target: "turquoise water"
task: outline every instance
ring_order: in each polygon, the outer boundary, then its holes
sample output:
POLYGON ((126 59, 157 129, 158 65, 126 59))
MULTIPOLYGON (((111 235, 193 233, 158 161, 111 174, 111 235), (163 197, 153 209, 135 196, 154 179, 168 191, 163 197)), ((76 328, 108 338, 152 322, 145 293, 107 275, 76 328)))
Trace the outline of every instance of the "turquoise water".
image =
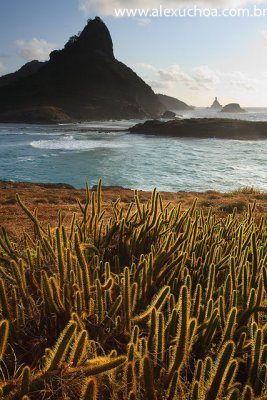
MULTIPOLYGON (((205 191, 210 189, 228 191, 241 187, 250 186, 267 191, 267 141, 249 141, 206 139, 163 138, 140 135, 130 135, 126 133, 127 128, 138 121, 121 121, 117 122, 58 125, 53 126, 35 125, 0 124, 0 180, 7 180, 37 182, 68 183, 76 187, 83 187, 87 181, 92 186, 102 177, 104 185, 113 185, 148 190, 156 186, 160 190, 169 191, 190 190, 205 191)), ((238 115, 239 118, 254 120, 267 120, 267 109, 252 109, 246 114, 238 115)), ((199 109, 181 115, 185 117, 222 116, 203 109, 199 109)))

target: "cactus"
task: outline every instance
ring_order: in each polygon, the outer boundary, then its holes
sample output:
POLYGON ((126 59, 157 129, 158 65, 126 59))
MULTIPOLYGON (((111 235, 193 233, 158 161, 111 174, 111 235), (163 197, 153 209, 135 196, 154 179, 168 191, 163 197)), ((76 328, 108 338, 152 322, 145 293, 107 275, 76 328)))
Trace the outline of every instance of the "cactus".
POLYGON ((72 366, 76 366, 80 364, 84 357, 86 353, 88 344, 88 334, 86 330, 82 330, 78 335, 72 348, 72 350, 69 358, 69 362, 72 366))
POLYGON ((7 345, 9 332, 9 323, 7 320, 3 320, 1 321, 0 322, 0 362, 3 357, 5 353, 7 345))
POLYGON ((66 354, 69 349, 77 327, 77 323, 74 321, 70 321, 69 323, 63 331, 58 339, 51 356, 46 367, 46 371, 51 371, 55 370, 59 368, 63 362, 66 354))
POLYGON ((144 360, 144 380, 145 388, 147 399, 153 400, 157 400, 155 390, 154 383, 155 385, 154 376, 154 375, 152 363, 149 357, 145 355, 144 360))
POLYGON ((90 364, 81 366, 80 367, 77 371, 77 368, 70 368, 65 372, 69 375, 74 374, 74 373, 79 371, 86 376, 98 375, 99 374, 107 372, 115 368, 117 368, 126 362, 127 358, 125 356, 122 356, 118 357, 109 359, 108 357, 100 358, 93 359, 90 364))
POLYGON ((193 386, 191 395, 190 396, 190 400, 199 400, 201 398, 200 393, 200 382, 196 381, 195 381, 193 386))
POLYGON ((0 233, 0 397, 9 400, 41 396, 49 390, 56 395, 73 400, 78 396, 82 399, 102 397, 125 400, 174 399, 228 400, 266 398, 267 360, 267 340, 266 307, 267 285, 266 226, 263 218, 254 218, 255 205, 249 207, 247 213, 237 217, 236 211, 224 218, 219 218, 211 208, 207 214, 195 204, 185 211, 182 204, 171 208, 154 189, 149 201, 144 202, 136 191, 134 199, 126 209, 116 200, 111 204, 109 220, 104 215, 100 182, 96 191, 86 188, 85 200, 78 203, 79 213, 73 214, 70 224, 66 225, 63 213, 59 212, 57 220, 45 229, 39 222, 36 210, 32 212, 18 197, 19 205, 33 224, 34 234, 24 234, 24 242, 14 243, 4 229, 0 233), (22 367, 22 374, 18 374, 17 361, 22 367))
POLYGON ((28 395, 29 394, 31 378, 31 371, 29 367, 27 366, 26 366, 23 368, 22 375, 21 389, 20 394, 21 398, 28 395))
POLYGON ((253 390, 249 385, 246 385, 243 390, 241 398, 241 400, 252 400, 254 399, 254 395, 253 390))
POLYGON ((168 286, 164 286, 159 292, 156 297, 153 301, 149 308, 141 314, 133 318, 133 320, 136 324, 136 322, 140 322, 148 318, 153 308, 153 307, 158 310, 160 310, 163 306, 167 300, 170 293, 170 287, 168 286))
POLYGON ((185 360, 187 355, 188 337, 189 337, 188 330, 189 325, 188 320, 188 316, 190 312, 188 301, 188 290, 186 286, 181 287, 180 304, 180 315, 178 331, 177 335, 175 348, 175 352, 172 363, 170 367, 169 374, 169 382, 173 376, 173 375, 176 370, 179 372, 185 360))
POLYGON ((211 400, 215 399, 220 396, 223 387, 225 383, 225 380, 231 364, 230 362, 233 356, 235 349, 235 344, 231 341, 226 342, 218 356, 216 363, 212 372, 212 375, 208 386, 207 393, 205 400, 211 400))
POLYGON ((81 400, 97 400, 97 396, 98 390, 97 382, 95 378, 96 377, 91 377, 87 379, 86 380, 83 387, 82 392, 80 399, 81 400))
POLYGON ((0 301, 2 313, 3 318, 10 320, 10 314, 9 307, 7 299, 6 291, 5 286, 3 279, 0 279, 0 301))

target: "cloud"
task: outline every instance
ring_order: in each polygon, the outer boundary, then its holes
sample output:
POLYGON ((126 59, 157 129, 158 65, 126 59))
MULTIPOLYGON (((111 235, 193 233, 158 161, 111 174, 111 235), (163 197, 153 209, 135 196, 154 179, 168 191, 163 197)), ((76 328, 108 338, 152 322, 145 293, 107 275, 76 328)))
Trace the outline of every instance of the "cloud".
POLYGON ((152 65, 148 64, 140 63, 135 65, 144 77, 143 71, 147 80, 149 76, 149 83, 154 90, 161 89, 166 89, 166 90, 174 88, 178 84, 183 86, 191 90, 199 90, 204 88, 209 89, 218 84, 220 80, 216 72, 212 71, 208 66, 199 66, 193 69, 191 73, 189 72, 185 72, 178 64, 171 65, 163 69, 157 69, 152 65))
POLYGON ((193 73, 192 77, 196 84, 204 88, 210 89, 215 85, 219 84, 220 83, 220 79, 219 74, 211 69, 207 66, 198 66, 193 69, 193 73))
POLYGON ((0 62, 0 76, 2 76, 5 72, 7 68, 6 67, 4 64, 5 63, 0 62))
POLYGON ((136 66, 135 67, 139 68, 143 70, 157 72, 157 68, 150 64, 146 63, 138 63, 134 65, 136 66))
POLYGON ((192 78, 180 68, 180 66, 175 64, 170 66, 164 70, 158 70, 159 79, 163 81, 172 82, 178 82, 180 81, 186 83, 192 83, 192 78))
POLYGON ((139 27, 140 26, 145 27, 151 24, 152 20, 151 22, 151 19, 147 18, 141 18, 137 19, 139 27))
MULTIPOLYGON (((119 8, 124 9, 126 8, 131 9, 139 8, 142 9, 147 9, 145 8, 154 9, 158 8, 163 4, 162 0, 80 0, 80 8, 83 12, 87 14, 93 12, 97 12, 103 15, 115 16, 114 10, 119 8)), ((164 8, 176 9, 180 7, 187 8, 195 6, 202 7, 218 8, 227 7, 231 8, 242 7, 266 2, 263 0, 217 0, 215 4, 213 0, 164 0, 164 8)))
POLYGON ((45 61, 49 58, 49 55, 51 51, 55 49, 56 45, 52 43, 47 42, 46 40, 33 38, 34 39, 28 40, 30 41, 20 40, 16 40, 15 44, 19 50, 19 53, 21 57, 28 61, 34 60, 45 61))
POLYGON ((247 74, 243 72, 239 71, 236 71, 232 73, 225 74, 225 78, 228 79, 229 84, 236 90, 247 91, 255 90, 257 86, 261 83, 261 80, 251 77, 247 74))
POLYGON ((259 30, 260 35, 267 41, 267 30, 259 30))
POLYGON ((260 86, 262 81, 265 78, 261 77, 257 78, 241 71, 225 72, 227 71, 214 70, 207 65, 197 66, 188 71, 184 71, 180 66, 175 64, 162 69, 157 68, 151 64, 139 63, 133 67, 138 70, 138 72, 149 84, 155 91, 161 90, 167 92, 173 92, 176 90, 186 90, 190 92, 197 92, 201 93, 206 92, 214 92, 227 89, 230 91, 239 93, 240 92, 244 93, 255 90, 260 86))

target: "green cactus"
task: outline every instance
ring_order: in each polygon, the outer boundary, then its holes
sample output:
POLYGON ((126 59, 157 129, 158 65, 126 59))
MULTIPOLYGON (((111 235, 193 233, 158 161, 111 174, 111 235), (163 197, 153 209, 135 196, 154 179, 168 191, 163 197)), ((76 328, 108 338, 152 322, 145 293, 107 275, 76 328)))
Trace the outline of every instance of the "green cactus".
POLYGON ((209 384, 208 385, 207 394, 204 400, 211 400, 215 399, 220 396, 222 390, 225 384, 225 380, 231 365, 231 361, 235 350, 235 346, 233 341, 229 341, 224 344, 222 349, 219 354, 213 369, 209 384))
POLYGON ((1 321, 0 322, 0 361, 1 361, 5 353, 8 341, 9 331, 9 321, 7 320, 3 320, 1 321))
POLYGON ((144 382, 147 399, 153 400, 157 400, 155 389, 154 385, 155 385, 154 377, 154 373, 152 363, 149 357, 145 355, 144 360, 144 382))
POLYGON ((188 330, 189 326, 189 315, 190 311, 188 299, 188 290, 186 286, 181 287, 180 301, 179 299, 180 307, 180 312, 178 332, 177 335, 174 355, 169 371, 169 381, 172 379, 173 375, 176 370, 179 372, 187 356, 187 350, 189 334, 188 330))
POLYGON ((52 371, 57 369, 61 366, 64 361, 67 351, 68 351, 71 344, 77 327, 77 323, 74 321, 70 321, 66 327, 61 334, 52 352, 52 354, 46 366, 46 370, 48 371, 52 371))
POLYGON ((246 385, 243 390, 241 398, 241 400, 252 400, 254 399, 254 395, 253 390, 251 387, 252 386, 246 385))
POLYGON ((78 335, 76 339, 72 348, 71 353, 69 358, 69 362, 72 366, 76 366, 79 365, 84 358, 87 350, 88 344, 88 333, 86 330, 82 330, 78 335))
POLYGON ((82 392, 80 399, 81 400, 97 400, 98 394, 98 388, 97 381, 95 377, 91 377, 86 379, 83 387, 82 392))
POLYGON ((66 372, 67 375, 71 375, 77 372, 79 372, 85 375, 86 376, 92 376, 107 372, 115 368, 119 367, 125 363, 127 359, 128 358, 124 356, 120 356, 115 358, 101 357, 91 360, 89 364, 81 366, 80 366, 78 370, 77 367, 69 368, 66 372))
POLYGON ((29 367, 27 366, 26 366, 23 368, 22 375, 21 389, 20 394, 21 398, 28 395, 30 390, 31 376, 31 371, 29 367))
POLYGON ((101 396, 124 400, 141 400, 163 398, 167 400, 186 399, 213 400, 217 398, 228 400, 266 398, 267 346, 266 304, 267 283, 266 226, 263 217, 259 220, 253 217, 255 205, 249 207, 247 212, 237 217, 236 210, 225 218, 218 218, 212 209, 206 213, 195 204, 185 211, 182 204, 169 206, 154 189, 150 200, 146 201, 136 191, 134 200, 125 208, 118 199, 111 204, 109 218, 104 218, 106 203, 102 202, 101 185, 100 181, 97 190, 86 188, 84 201, 78 202, 79 212, 72 215, 70 224, 66 224, 63 213, 59 211, 57 220, 45 229, 39 222, 36 209, 33 213, 18 199, 19 203, 34 227, 34 234, 25 233, 23 242, 15 243, 9 238, 5 229, 0 232, 0 397, 9 400, 21 399, 26 396, 38 396, 47 390, 72 400, 77 397, 77 387, 82 400, 101 396), (24 366, 20 377, 15 361, 24 366), (56 347, 44 349, 54 343, 56 347))
POLYGON ((170 287, 168 286, 164 286, 159 292, 153 301, 148 309, 139 315, 135 317, 132 318, 132 319, 135 323, 140 322, 148 318, 154 307, 156 310, 160 310, 163 306, 167 300, 170 293, 170 287))

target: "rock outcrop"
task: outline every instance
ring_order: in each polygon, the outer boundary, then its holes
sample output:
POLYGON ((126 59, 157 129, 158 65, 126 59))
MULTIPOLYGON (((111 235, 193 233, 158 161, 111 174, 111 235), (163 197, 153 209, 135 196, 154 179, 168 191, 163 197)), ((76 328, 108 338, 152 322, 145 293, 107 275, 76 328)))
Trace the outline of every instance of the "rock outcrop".
POLYGON ((234 113, 242 113, 247 111, 240 107, 241 106, 237 103, 231 103, 229 104, 228 104, 222 108, 221 112, 234 113))
POLYGON ((5 112, 1 114, 2 121, 11 121, 14 123, 24 123, 24 122, 36 124, 41 123, 47 124, 66 123, 71 122, 70 117, 61 109, 57 107, 49 106, 35 106, 37 107, 31 106, 33 107, 24 107, 18 109, 5 112))
POLYGON ((193 107, 188 105, 184 102, 179 100, 176 98, 162 94, 157 94, 157 96, 160 101, 168 110, 175 111, 182 111, 191 110, 195 108, 193 107))
POLYGON ((220 104, 216 96, 215 99, 213 103, 210 108, 212 109, 216 109, 218 110, 222 109, 223 106, 220 104))
POLYGON ((129 129, 130 133, 174 137, 197 138, 205 139, 210 138, 232 139, 245 140, 267 139, 267 122, 258 122, 230 119, 208 118, 201 118, 195 119, 190 119, 171 120, 166 122, 156 120, 152 120, 136 125, 129 129))
MULTIPOLYGON (((67 119, 76 120, 100 120, 156 117, 162 114, 166 109, 151 88, 133 71, 114 57, 112 40, 108 29, 102 20, 97 17, 93 20, 89 20, 83 31, 79 35, 71 37, 62 50, 53 51, 48 62, 41 64, 35 64, 36 71, 23 76, 13 75, 9 81, 5 77, 0 78, 7 83, 0 85, 0 121, 7 122, 13 122, 12 113, 16 120, 18 113, 26 109, 28 113, 34 109, 35 115, 39 107, 51 107, 64 113, 67 119)), ((30 122, 27 117, 25 113, 25 122, 30 122)))
POLYGON ((161 118, 166 119, 172 119, 176 117, 176 113, 172 111, 168 110, 166 111, 162 114, 161 118))

